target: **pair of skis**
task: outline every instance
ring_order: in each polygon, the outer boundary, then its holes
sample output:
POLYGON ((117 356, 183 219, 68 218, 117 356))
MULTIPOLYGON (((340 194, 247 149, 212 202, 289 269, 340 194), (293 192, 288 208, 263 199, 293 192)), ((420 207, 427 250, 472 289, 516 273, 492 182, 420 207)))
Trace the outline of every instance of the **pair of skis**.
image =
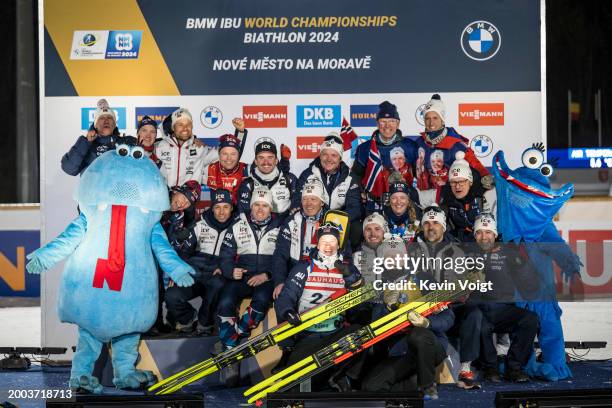
POLYGON ((430 293, 404 305, 374 322, 355 331, 330 344, 312 355, 292 365, 245 391, 244 396, 249 397, 248 402, 253 403, 264 398, 270 393, 277 391, 284 391, 345 360, 409 326, 408 311, 416 311, 425 317, 445 307, 453 301, 469 293, 467 290, 457 290, 455 291, 439 291, 430 293))
POLYGON ((235 364, 260 352, 314 325, 336 316, 362 303, 372 299, 376 296, 376 292, 370 284, 346 293, 346 289, 329 302, 317 306, 301 314, 302 325, 293 326, 285 322, 237 346, 175 374, 151 386, 148 391, 160 395, 169 394, 178 390, 185 386, 226 367, 235 364))

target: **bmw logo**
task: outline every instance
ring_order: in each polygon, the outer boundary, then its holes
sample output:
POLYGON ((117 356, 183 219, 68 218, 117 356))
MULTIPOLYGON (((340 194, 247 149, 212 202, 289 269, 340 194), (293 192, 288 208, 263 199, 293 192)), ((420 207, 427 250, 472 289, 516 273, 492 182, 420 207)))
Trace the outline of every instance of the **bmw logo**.
POLYGON ((89 33, 85 35, 82 40, 82 45, 90 47, 94 45, 95 44, 97 40, 95 36, 93 34, 89 33))
POLYGON ((415 117, 416 121, 419 125, 423 126, 425 125, 424 120, 424 115, 423 113, 425 109, 426 104, 421 104, 417 109, 415 113, 415 117))
POLYGON ((208 106, 203 109, 200 115, 200 119, 203 126, 207 128, 212 129, 217 128, 222 123, 223 117, 222 113, 220 109, 214 106, 208 106))
POLYGON ((464 29, 461 36, 461 46, 464 53, 470 58, 477 61, 484 61, 489 59, 496 55, 500 48, 501 44, 501 35, 498 29, 492 24, 486 21, 475 21, 467 25, 464 29))
POLYGON ((480 158, 486 157, 490 155, 493 150, 493 142, 491 138, 486 135, 477 135, 470 140, 469 146, 473 150, 475 155, 480 158))

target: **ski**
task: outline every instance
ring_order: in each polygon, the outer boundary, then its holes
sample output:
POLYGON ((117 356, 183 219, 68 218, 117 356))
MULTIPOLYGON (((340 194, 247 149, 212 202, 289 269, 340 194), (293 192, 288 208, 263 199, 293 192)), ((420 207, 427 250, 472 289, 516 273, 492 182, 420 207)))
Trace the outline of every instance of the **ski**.
POLYGON ((345 360, 409 326, 410 324, 407 315, 409 311, 415 311, 425 316, 443 308, 455 300, 468 293, 467 289, 449 292, 432 292, 402 306, 394 311, 327 346, 310 356, 274 375, 245 391, 244 396, 249 397, 248 402, 253 403, 265 397, 272 392, 285 390, 345 360))
POLYGON ((349 231, 349 218, 348 213, 340 210, 328 210, 325 214, 323 220, 323 224, 330 222, 339 227, 340 233, 340 239, 339 246, 341 250, 345 249, 347 244, 349 231))
POLYGON ((301 314, 302 324, 293 326, 285 322, 250 339, 239 345, 216 356, 203 361, 169 377, 155 384, 148 389, 149 393, 155 391, 156 395, 168 394, 176 391, 187 385, 228 366, 250 357, 316 324, 331 318, 375 297, 376 292, 370 284, 349 292, 343 291, 328 302, 314 307, 301 314))

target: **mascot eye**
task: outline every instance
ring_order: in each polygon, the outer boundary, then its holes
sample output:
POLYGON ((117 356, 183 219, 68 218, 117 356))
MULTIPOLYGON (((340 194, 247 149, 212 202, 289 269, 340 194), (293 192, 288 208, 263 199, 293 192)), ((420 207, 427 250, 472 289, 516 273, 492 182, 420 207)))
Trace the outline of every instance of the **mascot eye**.
POLYGON ((117 153, 121 156, 127 156, 130 152, 128 145, 122 144, 118 145, 117 145, 116 149, 117 153))
POLYGON ((538 169, 542 165, 544 161, 544 157, 541 151, 531 148, 523 152, 522 158, 522 162, 525 167, 532 169, 538 169))
POLYGON ((133 158, 138 159, 142 158, 144 155, 144 149, 142 148, 143 147, 137 146, 132 149, 132 153, 131 154, 133 158))
POLYGON ((541 174, 546 177, 550 177, 554 173, 554 169, 553 168, 550 164, 546 163, 545 165, 544 163, 540 169, 541 174))

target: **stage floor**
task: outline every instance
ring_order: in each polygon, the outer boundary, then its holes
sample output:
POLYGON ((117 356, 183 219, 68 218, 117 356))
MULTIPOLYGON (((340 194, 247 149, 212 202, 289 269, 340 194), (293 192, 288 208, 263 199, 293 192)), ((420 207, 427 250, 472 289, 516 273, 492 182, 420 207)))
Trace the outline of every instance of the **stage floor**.
MULTIPOLYGON (((440 400, 426 402, 426 407, 490 407, 494 406, 495 393, 499 391, 513 391, 594 388, 612 388, 612 362, 572 362, 571 367, 574 377, 568 380, 556 382, 547 382, 535 381, 525 384, 502 384, 484 383, 482 390, 472 391, 462 390, 453 385, 440 385, 439 390, 440 400)), ((18 389, 62 389, 66 386, 69 375, 69 368, 63 367, 45 367, 43 371, 40 366, 36 366, 25 372, 0 372, 0 402, 8 401, 21 408, 45 406, 43 400, 8 400, 6 391, 18 389)), ((184 392, 202 392, 205 396, 205 408, 225 408, 247 406, 241 394, 246 388, 227 389, 220 387, 213 389, 202 386, 195 385, 184 388, 184 392)), ((112 388, 105 388, 104 393, 108 395, 129 394, 139 394, 123 391, 119 391, 112 388)))

